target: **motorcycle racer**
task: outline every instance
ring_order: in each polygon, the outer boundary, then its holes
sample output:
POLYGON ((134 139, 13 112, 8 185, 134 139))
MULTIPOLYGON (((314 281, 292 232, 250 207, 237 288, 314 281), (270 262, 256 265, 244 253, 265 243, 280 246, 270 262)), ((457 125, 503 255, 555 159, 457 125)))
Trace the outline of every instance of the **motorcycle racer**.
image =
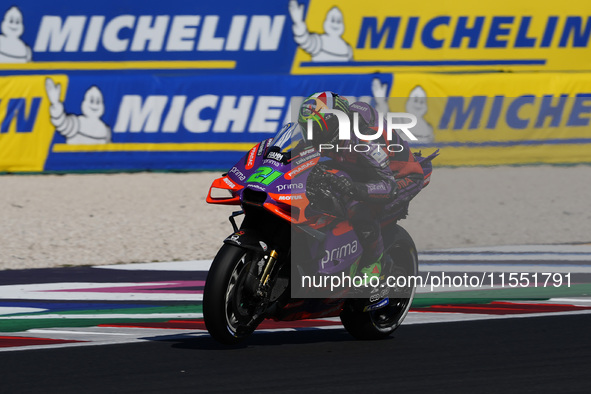
POLYGON ((406 208, 406 204, 421 190, 423 182, 423 172, 410 150, 407 143, 394 132, 393 137, 397 141, 388 141, 403 149, 393 154, 386 149, 387 142, 381 135, 377 140, 371 141, 362 140, 354 133, 350 133, 350 139, 339 140, 339 118, 331 110, 339 110, 348 115, 352 123, 357 119, 360 133, 364 135, 374 135, 383 121, 376 110, 370 105, 364 102, 356 102, 349 105, 347 99, 333 92, 320 92, 312 95, 303 101, 299 111, 298 121, 305 130, 308 124, 308 120, 312 120, 312 138, 309 142, 325 157, 330 158, 329 164, 319 164, 313 171, 312 178, 307 191, 312 202, 319 193, 321 188, 328 186, 331 190, 348 197, 351 201, 347 206, 347 217, 354 229, 363 247, 363 254, 358 264, 360 275, 370 277, 381 277, 384 247, 379 220, 390 211, 406 208), (330 172, 331 168, 344 171, 351 177, 352 181, 344 177, 333 176, 330 172))
POLYGON ((222 343, 235 344, 247 338, 265 318, 282 321, 334 317, 338 316, 348 332, 357 339, 379 339, 388 337, 403 321, 409 310, 417 288, 416 282, 390 286, 385 278, 418 276, 418 256, 412 236, 397 222, 406 216, 408 201, 429 182, 433 168, 431 162, 439 153, 416 158, 391 130, 380 134, 381 115, 365 104, 351 105, 343 98, 329 91, 312 96, 302 107, 297 106, 299 122, 287 122, 276 135, 255 145, 227 172, 212 182, 207 198, 207 203, 240 206, 229 218, 233 231, 224 241, 209 270, 203 293, 203 313, 205 325, 213 337, 222 343), (406 152, 391 151, 391 142, 399 142, 406 152), (349 131, 351 119, 357 124, 353 129, 358 139, 351 139, 349 131), (414 173, 417 162, 423 174, 414 173), (235 218, 242 215, 243 219, 239 226, 235 218), (324 148, 332 146, 340 148, 332 151, 324 148), (361 269, 365 274, 358 281, 361 269))

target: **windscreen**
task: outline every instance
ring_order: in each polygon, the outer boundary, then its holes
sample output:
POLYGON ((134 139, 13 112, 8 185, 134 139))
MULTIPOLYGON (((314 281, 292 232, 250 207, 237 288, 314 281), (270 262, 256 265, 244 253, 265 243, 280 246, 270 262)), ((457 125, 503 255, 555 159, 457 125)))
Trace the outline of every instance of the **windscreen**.
POLYGON ((288 123, 282 127, 282 128, 276 135, 271 143, 270 147, 277 147, 279 152, 284 153, 284 154, 292 151, 297 146, 301 143, 305 142, 303 135, 303 130, 301 126, 297 123, 288 123))

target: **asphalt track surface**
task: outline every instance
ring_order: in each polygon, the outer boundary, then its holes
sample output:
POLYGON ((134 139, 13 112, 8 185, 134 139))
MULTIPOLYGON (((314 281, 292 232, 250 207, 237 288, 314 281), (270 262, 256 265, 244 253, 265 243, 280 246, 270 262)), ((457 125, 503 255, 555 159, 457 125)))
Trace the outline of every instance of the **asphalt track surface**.
POLYGON ((551 392, 570 392, 587 393, 591 387, 591 338, 589 334, 591 315, 524 318, 401 326, 392 338, 383 341, 361 342, 352 340, 344 330, 320 330, 255 334, 247 347, 231 349, 220 346, 209 337, 175 339, 133 344, 9 352, 1 355, 2 375, 0 386, 3 393, 106 393, 285 392, 365 392, 372 390, 391 392, 551 392))
MULTIPOLYGON (((0 393, 102 393, 331 392, 366 392, 370 391, 434 393, 443 392, 588 393, 591 389, 591 302, 588 285, 567 290, 576 292, 529 301, 498 301, 470 304, 468 299, 455 305, 441 299, 438 304, 417 305, 402 326, 388 339, 380 341, 354 341, 341 326, 328 324, 323 327, 308 325, 286 331, 258 331, 243 346, 231 348, 220 345, 202 330, 193 299, 199 296, 206 271, 188 273, 196 264, 188 261, 176 271, 154 270, 154 264, 113 267, 90 267, 1 272, 0 280, 0 348, 4 343, 6 351, 0 352, 0 393), (51 343, 52 338, 70 339, 69 343, 51 343), (30 341, 49 341, 44 345, 31 347, 30 341), (160 314, 158 321, 146 318, 151 314, 160 314), (95 334, 109 339, 91 340, 95 334)), ((516 250, 505 247, 501 250, 458 250, 422 256, 425 269, 485 270, 498 269, 519 255, 521 263, 547 264, 541 269, 573 271, 573 282, 589 283, 591 254, 588 246, 570 246, 559 252, 556 247, 521 247, 516 250)))

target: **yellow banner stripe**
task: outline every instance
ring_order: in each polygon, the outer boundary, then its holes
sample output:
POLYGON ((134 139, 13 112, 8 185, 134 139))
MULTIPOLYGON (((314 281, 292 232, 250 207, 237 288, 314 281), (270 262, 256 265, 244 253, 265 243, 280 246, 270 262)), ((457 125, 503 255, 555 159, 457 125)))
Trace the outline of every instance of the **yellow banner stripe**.
MULTIPOLYGON (((475 166, 528 164, 539 163, 555 164, 568 163, 572 164, 583 163, 591 163, 591 157, 588 153, 591 149, 591 144, 562 144, 558 145, 524 145, 508 147, 444 147, 440 149, 440 154, 433 162, 435 166, 439 165, 448 166, 475 166)), ((430 152, 430 149, 423 149, 423 152, 430 152)))
POLYGON ((201 61, 124 61, 118 62, 114 61, 106 62, 35 62, 17 65, 11 64, 0 64, 0 70, 13 70, 17 71, 30 70, 113 70, 136 69, 234 69, 236 66, 236 61, 230 60, 205 60, 201 61))
POLYGON ((133 152, 147 152, 152 151, 156 152, 171 151, 247 151, 257 144, 256 142, 248 143, 115 143, 91 145, 82 145, 54 144, 53 148, 53 152, 59 153, 72 152, 120 152, 124 151, 133 152))

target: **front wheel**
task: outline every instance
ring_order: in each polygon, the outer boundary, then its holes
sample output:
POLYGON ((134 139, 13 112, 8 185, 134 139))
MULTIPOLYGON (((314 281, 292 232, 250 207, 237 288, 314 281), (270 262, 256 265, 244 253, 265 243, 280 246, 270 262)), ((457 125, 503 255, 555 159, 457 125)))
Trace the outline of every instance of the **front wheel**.
POLYGON ((224 244, 214 259, 206 280, 203 297, 203 314, 206 327, 212 337, 223 344, 236 344, 249 336, 263 319, 263 317, 257 317, 258 302, 249 283, 252 277, 249 273, 254 265, 259 262, 262 256, 234 245, 224 244))
POLYGON ((415 245, 409 234, 402 227, 395 225, 392 230, 384 234, 384 240, 389 245, 385 251, 390 257, 391 265, 383 270, 385 276, 396 277, 403 276, 407 279, 408 287, 390 289, 389 305, 373 311, 361 312, 356 308, 345 306, 340 316, 342 322, 347 331, 356 339, 367 340, 383 339, 387 337, 402 323, 408 312, 413 300, 417 284, 410 278, 418 276, 418 258, 415 245))

